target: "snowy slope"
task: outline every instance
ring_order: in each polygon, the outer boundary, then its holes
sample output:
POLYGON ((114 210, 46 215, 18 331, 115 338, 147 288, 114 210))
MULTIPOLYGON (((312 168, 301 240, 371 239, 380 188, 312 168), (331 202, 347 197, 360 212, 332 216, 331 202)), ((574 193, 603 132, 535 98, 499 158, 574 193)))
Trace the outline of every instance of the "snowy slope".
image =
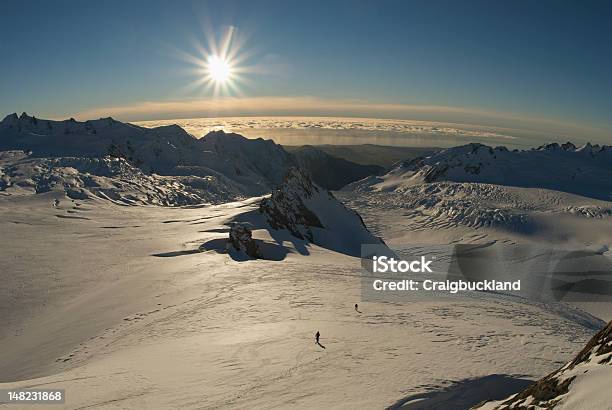
MULTIPOLYGON (((310 245, 306 255, 287 240, 282 244, 291 250, 283 260, 235 261, 225 254, 200 249, 200 244, 228 238, 228 223, 245 213, 259 214, 259 198, 213 206, 184 208, 120 206, 104 201, 63 201, 53 208, 50 194, 0 196, 0 248, 3 256, 0 260, 0 364, 0 388, 40 387, 66 390, 66 408, 116 407, 124 409, 229 408, 332 408, 336 409, 383 408, 433 390, 469 383, 477 389, 458 393, 463 400, 476 399, 471 405, 491 396, 490 390, 477 387, 493 375, 507 375, 493 380, 504 398, 521 388, 502 386, 513 374, 535 379, 561 365, 592 336, 591 329, 553 312, 515 300, 486 299, 454 302, 424 300, 418 303, 367 303, 360 301, 362 268, 358 259, 310 245), (313 343, 313 335, 318 329, 324 349, 313 343), (352 307, 359 302, 359 313, 352 307)), ((255 230, 252 236, 265 242, 276 242, 276 231, 255 230)))
POLYGON ((527 408, 535 410, 544 409, 575 409, 579 408, 588 409, 603 409, 608 408, 612 402, 612 391, 609 387, 612 380, 612 321, 590 340, 584 348, 576 357, 561 368, 541 379, 523 391, 506 399, 495 402, 489 402, 477 408, 482 409, 508 409, 527 408))
POLYGON ((446 149, 425 158, 420 158, 401 163, 384 176, 367 178, 351 185, 350 189, 362 191, 377 190, 394 190, 399 187, 403 187, 426 183, 445 181, 454 182, 473 182, 522 187, 536 187, 566 192, 599 199, 612 200, 612 147, 587 144, 577 149, 572 143, 562 144, 550 144, 536 149, 521 151, 515 150, 511 151, 502 146, 494 148, 480 144, 472 144, 446 149))
POLYGON ((124 205, 148 205, 175 206, 225 202, 244 196, 240 186, 231 180, 221 175, 197 176, 163 176, 155 174, 147 174, 132 165, 126 159, 107 156, 101 158, 75 157, 61 157, 37 158, 19 151, 0 151, 0 193, 7 196, 16 196, 51 192, 56 200, 98 198, 124 205))

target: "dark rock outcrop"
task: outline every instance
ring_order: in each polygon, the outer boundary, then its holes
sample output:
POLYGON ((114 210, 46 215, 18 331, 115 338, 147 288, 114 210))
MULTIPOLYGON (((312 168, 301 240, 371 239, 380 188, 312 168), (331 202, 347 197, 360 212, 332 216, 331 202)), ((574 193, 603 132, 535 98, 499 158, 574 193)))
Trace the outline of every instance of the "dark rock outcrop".
POLYGON ((285 230, 295 237, 311 242, 322 247, 353 256, 360 256, 362 244, 383 244, 382 240, 369 232, 360 216, 354 211, 345 206, 333 196, 330 192, 319 187, 313 182, 305 171, 297 168, 290 168, 285 177, 281 186, 272 192, 271 196, 262 200, 259 209, 272 229, 277 230, 285 230))
POLYGON ((313 234, 310 228, 314 227, 323 228, 322 224, 318 217, 304 204, 304 200, 312 198, 315 194, 319 194, 320 190, 311 180, 305 172, 297 168, 290 168, 286 175, 282 184, 279 189, 273 191, 271 197, 263 200, 260 204, 260 212, 266 216, 268 222, 273 229, 286 229, 298 238, 313 241, 313 234))
POLYGON ((257 243, 252 237, 252 231, 246 224, 240 223, 236 223, 230 228, 228 242, 228 250, 232 250, 231 248, 237 252, 243 253, 251 258, 258 259, 263 257, 260 249, 257 243))
MULTIPOLYGON (((574 359, 559 369, 544 377, 521 392, 503 401, 496 402, 494 406, 487 406, 488 408, 501 409, 526 409, 539 408, 550 409, 554 408, 566 397, 572 397, 572 384, 590 370, 594 370, 593 366, 612 366, 612 320, 593 337, 574 359)), ((596 408, 584 403, 585 408, 596 408)), ((611 367, 609 375, 612 375, 611 367)), ((482 403, 481 407, 488 403, 482 403)))

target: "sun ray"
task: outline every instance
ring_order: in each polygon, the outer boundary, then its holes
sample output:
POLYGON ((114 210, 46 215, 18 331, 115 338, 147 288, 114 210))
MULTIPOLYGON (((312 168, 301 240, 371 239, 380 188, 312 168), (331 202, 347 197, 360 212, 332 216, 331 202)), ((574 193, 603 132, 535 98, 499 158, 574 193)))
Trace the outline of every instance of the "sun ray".
POLYGON ((189 73, 196 77, 185 89, 192 92, 203 88, 204 92, 211 93, 214 98, 223 95, 241 95, 241 85, 246 84, 245 77, 252 69, 243 63, 252 58, 253 54, 245 50, 245 38, 233 27, 228 27, 219 38, 208 32, 205 44, 194 42, 195 55, 180 50, 176 50, 179 59, 195 66, 189 73))

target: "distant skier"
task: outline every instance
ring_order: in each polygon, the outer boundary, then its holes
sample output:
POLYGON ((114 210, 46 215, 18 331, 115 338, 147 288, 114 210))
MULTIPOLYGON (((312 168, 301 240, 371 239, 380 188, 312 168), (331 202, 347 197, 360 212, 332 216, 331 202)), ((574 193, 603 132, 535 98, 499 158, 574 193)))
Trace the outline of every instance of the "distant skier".
POLYGON ((325 349, 327 348, 319 342, 320 337, 320 333, 318 330, 315 335, 315 344, 316 344, 322 348, 325 349))

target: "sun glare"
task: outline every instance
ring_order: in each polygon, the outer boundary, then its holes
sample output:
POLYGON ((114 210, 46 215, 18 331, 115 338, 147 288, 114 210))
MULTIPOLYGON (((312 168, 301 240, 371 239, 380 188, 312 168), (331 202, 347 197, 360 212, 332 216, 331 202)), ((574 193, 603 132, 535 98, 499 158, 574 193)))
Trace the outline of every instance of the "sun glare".
POLYGON ((245 75, 254 68, 243 65, 249 56, 249 53, 243 50, 245 40, 244 36, 239 36, 234 27, 228 27, 219 39, 210 32, 206 37, 208 42, 207 47, 199 43, 195 43, 197 55, 180 52, 178 57, 196 66, 192 72, 196 78, 186 87, 187 91, 202 87, 207 91, 212 91, 212 96, 231 95, 241 95, 239 85, 245 82, 245 75))
POLYGON ((216 55, 209 56, 207 67, 208 74, 212 80, 218 83, 224 83, 230 79, 231 75, 231 68, 228 62, 216 55))

